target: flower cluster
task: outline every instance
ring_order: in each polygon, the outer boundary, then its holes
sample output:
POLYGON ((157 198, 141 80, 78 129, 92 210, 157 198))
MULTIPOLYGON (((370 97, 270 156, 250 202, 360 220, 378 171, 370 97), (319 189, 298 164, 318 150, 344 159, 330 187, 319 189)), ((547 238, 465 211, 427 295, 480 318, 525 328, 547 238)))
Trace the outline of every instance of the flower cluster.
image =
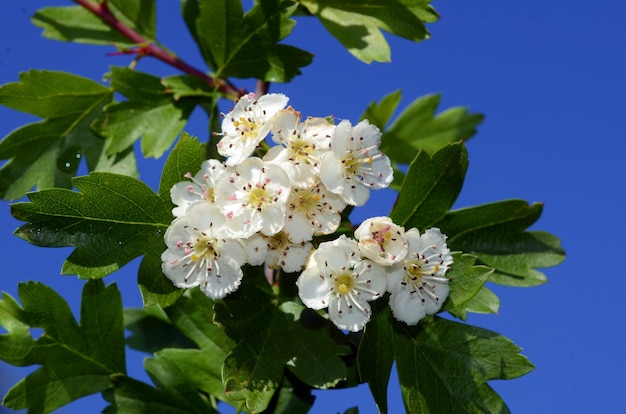
POLYGON ((430 229, 421 236, 415 228, 406 232, 386 217, 368 219, 355 230, 355 241, 343 235, 333 241, 321 243, 315 250, 312 243, 315 236, 334 234, 341 222, 341 213, 347 205, 361 206, 368 200, 371 190, 385 188, 393 181, 390 159, 379 150, 381 135, 380 130, 365 120, 354 126, 345 120, 336 125, 330 119, 309 117, 302 121, 300 113, 287 106, 288 98, 281 94, 268 94, 257 99, 251 93, 241 98, 222 121, 222 137, 216 149, 227 161, 206 160, 196 174, 187 173, 184 181, 175 184, 171 190, 174 219, 165 235, 166 250, 162 255, 162 272, 179 288, 199 287, 211 299, 221 299, 238 288, 243 277, 242 265, 263 265, 289 273, 302 272, 297 281, 300 297, 305 305, 315 309, 328 308, 329 317, 340 329, 361 330, 370 318, 369 302, 390 292, 390 304, 395 318, 414 325, 425 315, 439 310, 448 293, 446 273, 452 262, 444 237, 438 229, 430 229), (266 150, 260 158, 256 152, 269 135, 275 145, 266 150))

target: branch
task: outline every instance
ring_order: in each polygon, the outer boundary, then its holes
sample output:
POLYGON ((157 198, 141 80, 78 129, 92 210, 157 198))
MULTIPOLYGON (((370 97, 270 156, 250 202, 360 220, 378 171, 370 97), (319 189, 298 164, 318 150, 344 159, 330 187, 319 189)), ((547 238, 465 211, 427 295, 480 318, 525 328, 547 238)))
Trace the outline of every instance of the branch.
POLYGON ((145 38, 123 23, 114 15, 110 12, 106 1, 100 4, 90 2, 89 0, 73 0, 74 2, 88 10, 97 16, 108 25, 138 46, 138 47, 132 51, 140 56, 152 56, 171 66, 175 67, 183 72, 199 78, 206 82, 210 87, 217 90, 227 97, 234 100, 248 92, 243 88, 236 88, 231 82, 212 78, 200 70, 190 65, 181 59, 166 51, 145 38))

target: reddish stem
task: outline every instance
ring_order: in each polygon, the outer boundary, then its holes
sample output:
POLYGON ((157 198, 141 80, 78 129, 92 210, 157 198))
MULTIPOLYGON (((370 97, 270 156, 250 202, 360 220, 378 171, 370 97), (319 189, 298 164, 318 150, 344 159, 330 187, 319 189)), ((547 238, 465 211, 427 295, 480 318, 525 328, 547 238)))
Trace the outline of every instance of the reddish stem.
POLYGON ((190 65, 181 59, 167 52, 158 46, 154 44, 117 19, 110 11, 105 0, 102 4, 93 3, 88 0, 73 0, 74 2, 88 10, 97 16, 104 22, 132 42, 138 45, 136 52, 140 55, 145 55, 154 57, 186 73, 204 80, 211 88, 216 89, 226 96, 233 97, 239 97, 247 93, 246 89, 237 88, 228 81, 216 80, 200 70, 190 65))

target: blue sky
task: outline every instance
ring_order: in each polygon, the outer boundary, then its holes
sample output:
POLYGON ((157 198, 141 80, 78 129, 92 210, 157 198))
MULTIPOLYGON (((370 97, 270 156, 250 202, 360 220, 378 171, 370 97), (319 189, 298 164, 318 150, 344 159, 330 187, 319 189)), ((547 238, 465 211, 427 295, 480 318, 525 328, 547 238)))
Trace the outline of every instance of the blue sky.
MULTIPOLYGON (((487 116, 478 133, 468 144, 470 164, 464 189, 455 207, 469 206, 510 198, 545 202, 544 215, 534 227, 559 236, 568 255, 563 265, 545 270, 550 282, 543 286, 525 289, 490 286, 502 299, 499 315, 470 316, 468 323, 499 332, 515 341, 536 366, 536 370, 519 380, 491 382, 514 413, 557 413, 618 412, 623 410, 622 394, 626 384, 621 371, 626 366, 625 341, 619 316, 626 299, 626 280, 616 261, 622 253, 625 222, 621 204, 625 178, 624 165, 626 101, 626 4, 621 0, 597 0, 592 4, 578 0, 530 0, 453 2, 433 1, 442 18, 430 27, 433 39, 417 44, 389 36, 393 63, 365 65, 351 56, 313 20, 300 20, 288 42, 315 53, 314 63, 289 85, 272 85, 272 91, 288 94, 291 104, 304 114, 316 116, 331 115, 356 121, 368 103, 396 89, 403 89, 402 108, 420 95, 435 92, 443 93, 441 109, 461 105, 487 116)), ((99 80, 110 65, 126 65, 128 57, 106 57, 109 48, 54 42, 40 38, 40 30, 29 24, 29 17, 40 6, 69 5, 69 1, 32 0, 28 2, 5 2, 0 8, 0 84, 17 81, 19 72, 32 68, 62 70, 99 80)), ((71 250, 34 248, 10 234, 20 224, 9 215, 8 203, 1 203, 0 253, 3 263, 0 289, 16 297, 18 281, 39 280, 62 292, 76 310, 82 283, 73 277, 59 276, 61 264, 71 250)), ((194 45, 190 43, 178 13, 178 1, 159 1, 158 39, 192 64, 204 68, 194 45)), ((358 404, 363 414, 376 411, 366 389, 322 395, 313 413, 341 411, 358 404)), ((135 282, 136 262, 106 280, 120 283, 126 307, 141 305, 135 282)), ((34 119, 0 106, 0 137, 34 119)), ((163 160, 150 160, 140 165, 141 178, 155 188, 163 160)), ((106 405, 98 396, 58 412, 97 412, 106 405)), ((0 390, 1 394, 25 372, 0 365, 0 390)), ((164 75, 177 73, 173 69, 145 59, 138 64, 140 70, 164 75)), ((198 113, 186 127, 187 132, 205 138, 206 120, 198 113)), ((387 214, 388 200, 372 200, 362 214, 370 216, 387 214)), ((141 372, 141 357, 134 353, 130 363, 131 373, 141 372)), ((402 410, 398 389, 392 388, 391 400, 398 413, 402 410)))

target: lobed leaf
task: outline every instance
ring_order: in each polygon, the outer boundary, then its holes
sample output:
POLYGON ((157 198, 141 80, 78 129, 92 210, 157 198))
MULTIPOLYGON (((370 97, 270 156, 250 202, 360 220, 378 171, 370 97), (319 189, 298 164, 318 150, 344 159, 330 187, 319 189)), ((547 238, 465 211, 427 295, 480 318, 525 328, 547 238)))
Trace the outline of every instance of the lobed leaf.
POLYGON ((105 120, 100 126, 100 132, 108 138, 106 149, 107 153, 111 155, 123 151, 132 145, 138 138, 142 136, 142 152, 145 157, 160 157, 171 145, 183 128, 196 103, 189 100, 176 100, 174 96, 169 94, 159 78, 154 76, 127 68, 117 67, 111 67, 111 86, 130 100, 110 104, 105 107, 105 120))
POLYGON ((75 246, 76 248, 64 263, 62 274, 76 274, 82 278, 100 278, 116 270, 136 257, 155 248, 163 252, 163 234, 172 219, 168 203, 159 198, 152 190, 140 181, 131 177, 107 173, 93 173, 85 177, 78 177, 73 180, 74 186, 81 192, 75 192, 65 189, 51 189, 29 194, 30 202, 14 204, 11 208, 12 215, 19 220, 29 222, 16 229, 15 234, 33 244, 44 247, 75 246))
POLYGON ((91 125, 102 116, 103 107, 114 99, 112 90, 88 79, 62 72, 32 70, 21 74, 19 82, 6 84, 0 87, 0 103, 13 109, 30 113, 46 119, 19 128, 6 136, 0 144, 0 159, 9 159, 0 169, 0 195, 6 199, 18 199, 35 186, 41 189, 52 187, 70 187, 72 178, 75 174, 82 159, 85 158, 89 170, 123 173, 133 176, 137 175, 133 152, 126 151, 119 154, 108 155, 103 152, 104 140, 92 130, 91 125))
POLYGON ((93 280, 85 284, 82 296, 80 326, 75 320, 67 303, 52 289, 36 282, 21 283, 18 290, 23 309, 9 295, 3 294, 3 299, 0 303, 0 323, 8 330, 8 334, 0 336, 0 355, 6 361, 20 366, 41 365, 38 369, 17 383, 4 397, 3 405, 15 409, 29 408, 29 412, 50 412, 81 397, 102 391, 112 386, 111 375, 125 374, 125 352, 121 297, 115 283, 105 287, 103 281, 93 280), (31 337, 28 328, 43 328, 44 334, 36 340, 31 337))
POLYGON ((299 379, 310 386, 324 388, 334 385, 346 377, 346 368, 339 356, 350 352, 341 337, 333 336, 328 332, 334 328, 317 314, 295 303, 285 302, 279 308, 273 301, 272 294, 262 274, 247 274, 237 292, 215 305, 216 320, 223 325, 228 336, 238 342, 225 361, 222 373, 227 395, 234 400, 245 401, 246 407, 252 411, 261 411, 266 408, 280 384, 285 367, 299 379))
POLYGON ((311 13, 318 17, 327 30, 336 38, 357 58, 367 63, 374 61, 390 62, 390 49, 380 29, 416 42, 430 36, 423 22, 435 22, 439 16, 429 4, 430 0, 371 0, 367 1, 351 0, 303 0, 302 5, 311 13))
MULTIPOLYGON (((44 29, 43 36, 55 40, 101 45, 132 45, 133 43, 117 31, 113 29, 99 17, 81 6, 69 6, 67 7, 47 7, 36 11, 32 18, 33 24, 44 29)), ((125 25, 148 40, 154 42, 156 34, 156 9, 154 0, 110 0, 106 2, 108 10, 125 25)))
POLYGON ((311 63, 313 55, 300 49, 278 43, 291 32, 295 23, 290 17, 296 10, 296 5, 290 1, 274 0, 266 0, 255 4, 245 15, 240 3, 230 1, 184 0, 182 4, 183 14, 186 24, 197 43, 206 62, 215 72, 216 78, 236 77, 241 78, 255 78, 273 82, 287 82, 300 73, 300 68, 311 63))
POLYGON ((414 101, 401 112, 390 126, 384 130, 384 138, 381 144, 381 150, 398 163, 409 163, 420 149, 432 154, 450 143, 469 140, 476 132, 476 127, 483 121, 484 116, 480 114, 469 114, 467 108, 461 107, 453 107, 435 116, 436 111, 440 103, 441 95, 437 94, 422 96, 414 101))
MULTIPOLYGON (((487 380, 516 378, 531 371, 533 367, 525 357, 519 354, 520 349, 509 340, 493 332, 435 317, 422 320, 418 326, 410 327, 393 319, 389 307, 376 303, 377 308, 364 334, 358 360, 362 372, 366 372, 379 349, 393 350, 405 407, 407 413, 456 412, 484 412, 499 413, 508 411, 503 401, 487 384, 487 380)), ((374 396, 380 411, 385 413, 387 408, 386 397, 382 387, 388 380, 388 371, 384 370, 380 379, 370 372, 369 381, 374 380, 376 392, 374 396)), ((386 366, 390 366, 388 355, 383 362, 386 366)))

